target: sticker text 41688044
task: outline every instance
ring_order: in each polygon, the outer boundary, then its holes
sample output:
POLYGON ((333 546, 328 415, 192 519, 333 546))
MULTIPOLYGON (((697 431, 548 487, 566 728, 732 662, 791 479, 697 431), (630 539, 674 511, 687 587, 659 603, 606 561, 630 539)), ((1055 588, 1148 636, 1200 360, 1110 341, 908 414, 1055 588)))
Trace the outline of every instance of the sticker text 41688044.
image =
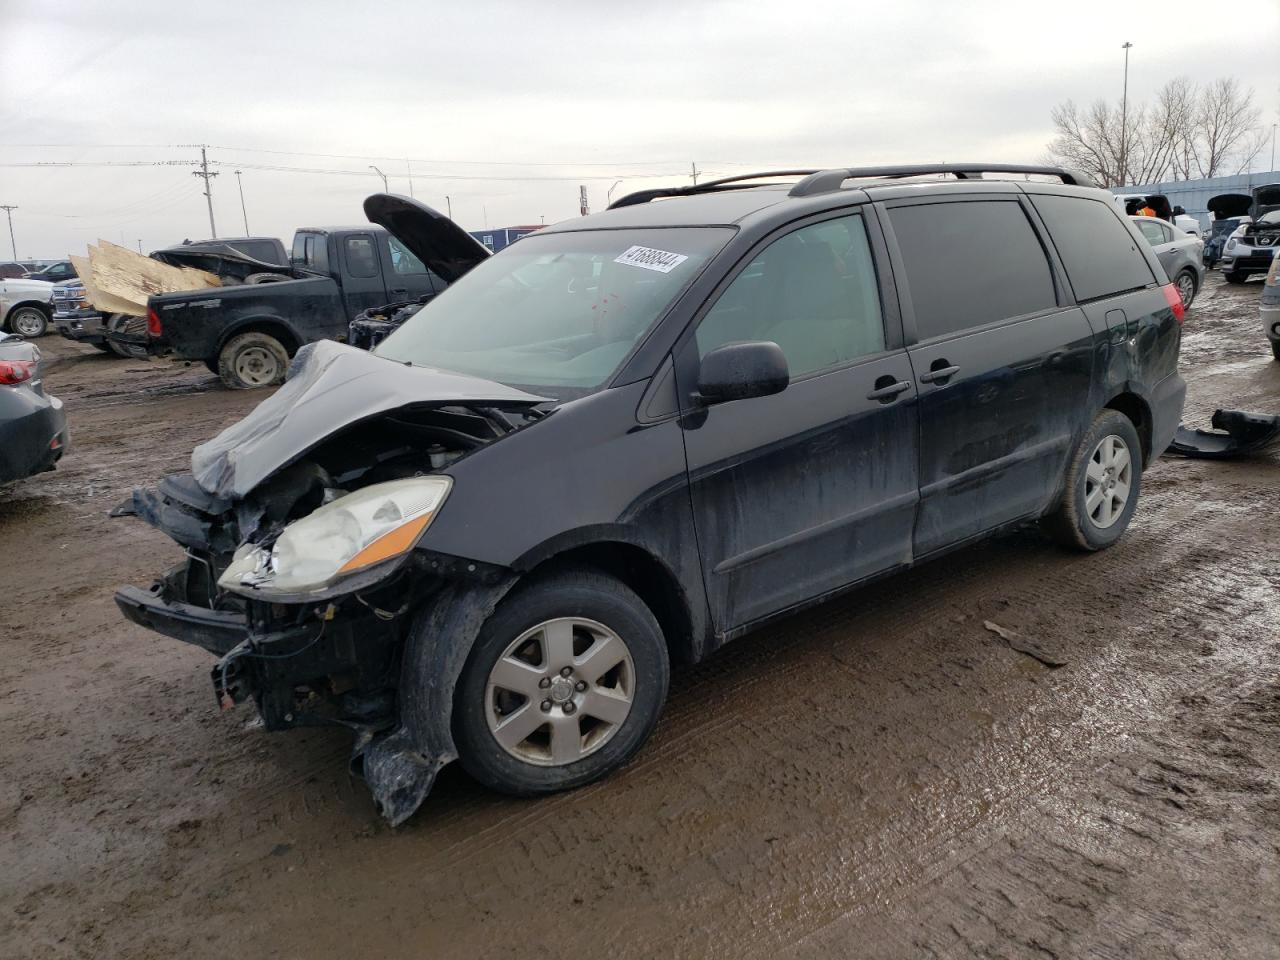
POLYGON ((633 245, 615 259, 617 263, 638 267, 664 273, 668 273, 689 258, 683 255, 637 245, 633 245))

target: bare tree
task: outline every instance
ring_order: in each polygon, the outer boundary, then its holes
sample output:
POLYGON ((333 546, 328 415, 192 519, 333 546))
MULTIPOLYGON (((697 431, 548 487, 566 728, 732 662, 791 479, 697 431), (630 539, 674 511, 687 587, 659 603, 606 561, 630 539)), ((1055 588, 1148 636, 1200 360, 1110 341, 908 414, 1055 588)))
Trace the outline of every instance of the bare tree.
POLYGON ((1056 134, 1047 151, 1051 161, 1085 171, 1106 186, 1215 176, 1242 170, 1262 151, 1269 132, 1259 125, 1260 110, 1254 105, 1253 91, 1241 88, 1236 79, 1223 78, 1200 90, 1185 76, 1166 82, 1151 104, 1130 104, 1127 123, 1122 125, 1121 108, 1099 100, 1082 110, 1070 99, 1054 107, 1051 114, 1056 134))

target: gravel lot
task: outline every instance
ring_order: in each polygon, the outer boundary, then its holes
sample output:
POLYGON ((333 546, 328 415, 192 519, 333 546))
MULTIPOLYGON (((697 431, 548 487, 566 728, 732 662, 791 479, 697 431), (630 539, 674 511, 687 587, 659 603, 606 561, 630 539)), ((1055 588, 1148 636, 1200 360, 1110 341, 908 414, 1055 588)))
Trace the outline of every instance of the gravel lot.
MULTIPOLYGON (((58 471, 0 490, 0 865, 0 955, 7 957, 698 957, 1280 957, 1280 461, 1159 461, 1149 470, 1134 527, 1115 549, 1093 557, 1061 553, 1031 529, 951 556, 733 643, 704 665, 679 672, 655 739, 620 776, 573 793, 531 802, 491 795, 451 768, 418 814, 395 832, 377 818, 364 786, 346 776, 347 735, 335 729, 264 735, 247 707, 219 714, 209 686, 210 656, 126 624, 110 599, 116 584, 145 583, 179 554, 172 542, 138 522, 105 516, 132 488, 185 466, 192 446, 246 413, 263 395, 228 392, 202 367, 119 359, 48 336, 39 345, 57 360, 46 380, 70 411, 73 450, 58 471), (1008 646, 984 621, 1025 636, 1067 661, 1055 670, 1008 646)), ((1215 406, 1280 413, 1280 373, 1257 323, 1258 284, 1226 288, 1215 276, 1188 316, 1183 349, 1189 421, 1204 425, 1215 406)))

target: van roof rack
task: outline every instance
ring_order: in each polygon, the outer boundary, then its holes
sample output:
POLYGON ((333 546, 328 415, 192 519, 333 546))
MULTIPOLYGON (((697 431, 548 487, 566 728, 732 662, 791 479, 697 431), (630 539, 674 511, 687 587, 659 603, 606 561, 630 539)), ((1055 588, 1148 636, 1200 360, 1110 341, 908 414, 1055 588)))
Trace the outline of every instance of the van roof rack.
POLYGON ((684 187, 660 188, 640 191, 626 195, 609 205, 608 209, 612 209, 649 202, 656 199, 719 192, 727 190, 744 189, 753 185, 751 181, 790 177, 811 177, 822 172, 814 169, 769 171, 731 176, 684 187))
POLYGON ((813 173, 796 184, 788 194, 793 197, 811 196, 839 190, 847 179, 893 179, 941 174, 952 174, 958 179, 981 179, 982 173, 1029 174, 1056 176, 1066 185, 1093 187, 1100 185, 1085 173, 1059 167, 1033 165, 961 163, 951 164, 928 164, 863 167, 824 170, 813 173))

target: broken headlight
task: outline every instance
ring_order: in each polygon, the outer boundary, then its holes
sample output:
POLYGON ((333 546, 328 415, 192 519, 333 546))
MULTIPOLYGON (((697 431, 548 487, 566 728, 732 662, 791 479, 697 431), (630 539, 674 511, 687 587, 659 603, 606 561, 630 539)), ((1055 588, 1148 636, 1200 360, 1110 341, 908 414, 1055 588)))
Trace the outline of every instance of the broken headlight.
POLYGON ((269 549, 257 546, 243 546, 219 580, 219 587, 246 596, 292 596, 322 592, 344 577, 406 554, 417 542, 445 500, 452 482, 447 476, 428 476, 375 484, 334 500, 286 527, 269 549))

